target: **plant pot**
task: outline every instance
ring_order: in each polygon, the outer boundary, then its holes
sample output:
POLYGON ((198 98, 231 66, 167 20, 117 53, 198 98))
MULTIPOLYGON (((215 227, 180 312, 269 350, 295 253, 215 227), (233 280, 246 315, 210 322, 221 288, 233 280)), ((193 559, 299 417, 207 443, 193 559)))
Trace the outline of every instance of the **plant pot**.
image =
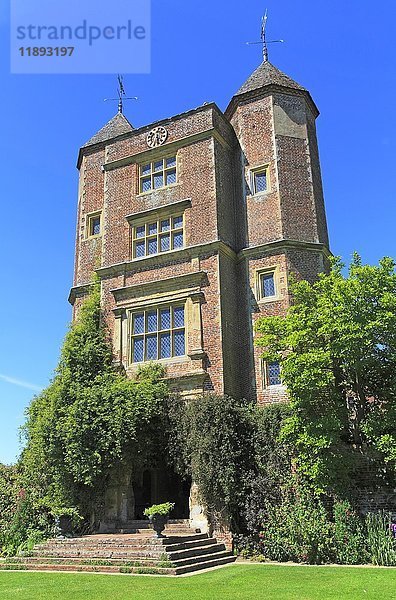
POLYGON ((73 526, 71 517, 67 515, 60 515, 55 518, 55 537, 62 538, 66 536, 70 536, 73 530, 73 526))
POLYGON ((166 516, 160 515, 151 515, 149 518, 155 532, 154 537, 157 538, 162 538, 166 537, 162 534, 163 529, 164 530, 169 518, 167 514, 166 516))

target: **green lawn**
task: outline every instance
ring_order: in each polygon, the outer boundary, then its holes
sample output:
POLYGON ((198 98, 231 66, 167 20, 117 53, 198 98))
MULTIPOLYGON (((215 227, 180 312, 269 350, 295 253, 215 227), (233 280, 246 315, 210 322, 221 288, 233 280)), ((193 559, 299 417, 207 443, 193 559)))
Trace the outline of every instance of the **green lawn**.
POLYGON ((258 565, 233 565, 233 566, 189 577, 176 578, 118 575, 18 572, 0 572, 0 600, 147 600, 224 600, 252 599, 279 600, 389 600, 396 600, 396 569, 366 568, 353 568, 258 565))

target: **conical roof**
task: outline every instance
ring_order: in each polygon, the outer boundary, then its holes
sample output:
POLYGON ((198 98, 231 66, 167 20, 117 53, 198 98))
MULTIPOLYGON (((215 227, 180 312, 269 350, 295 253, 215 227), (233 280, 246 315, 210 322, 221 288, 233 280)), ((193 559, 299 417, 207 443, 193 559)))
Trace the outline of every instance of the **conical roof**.
POLYGON ((129 132, 133 131, 134 128, 130 122, 126 118, 122 113, 118 113, 88 141, 81 147, 83 148, 109 140, 129 132))
POLYGON ((307 89, 303 87, 268 61, 263 61, 255 71, 250 76, 232 98, 225 112, 228 119, 230 119, 240 102, 250 98, 254 99, 261 90, 265 93, 266 89, 271 92, 271 88, 282 88, 292 90, 296 93, 304 95, 309 104, 314 115, 317 117, 319 112, 310 94, 307 89))
POLYGON ((296 82, 273 65, 268 61, 264 61, 259 66, 246 81, 241 87, 236 94, 237 95, 243 94, 269 85, 276 85, 304 91, 307 91, 296 82))

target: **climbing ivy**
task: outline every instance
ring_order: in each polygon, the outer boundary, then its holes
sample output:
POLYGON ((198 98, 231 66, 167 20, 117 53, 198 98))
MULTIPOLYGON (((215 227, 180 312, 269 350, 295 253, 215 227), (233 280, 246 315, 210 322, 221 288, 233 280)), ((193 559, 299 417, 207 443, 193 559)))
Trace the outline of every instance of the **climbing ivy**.
POLYGON ((168 388, 161 379, 165 373, 161 368, 149 366, 141 370, 133 381, 113 367, 111 347, 102 318, 100 304, 100 284, 96 281, 88 298, 82 305, 77 318, 70 328, 61 351, 60 361, 53 380, 49 386, 33 400, 28 409, 24 432, 26 444, 20 462, 23 480, 29 488, 36 508, 45 509, 51 515, 65 513, 78 515, 87 520, 93 512, 99 516, 110 471, 116 466, 126 464, 133 466, 154 462, 159 453, 162 425, 168 388))
POLYGON ((180 474, 190 477, 198 485, 202 501, 212 522, 227 523, 233 532, 248 531, 255 536, 261 526, 260 513, 266 502, 276 501, 280 484, 290 473, 290 460, 286 449, 278 440, 279 431, 288 408, 283 406, 263 408, 243 400, 236 400, 230 397, 207 394, 187 402, 177 398, 172 398, 169 408, 170 429, 169 434, 169 457, 173 466, 180 474))

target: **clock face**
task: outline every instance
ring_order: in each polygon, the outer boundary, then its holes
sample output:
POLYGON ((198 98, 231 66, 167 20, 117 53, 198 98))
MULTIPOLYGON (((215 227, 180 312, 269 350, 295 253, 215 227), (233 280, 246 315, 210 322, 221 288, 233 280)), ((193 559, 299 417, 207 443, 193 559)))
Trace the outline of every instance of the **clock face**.
POLYGON ((151 130, 147 135, 147 144, 150 148, 154 148, 163 144, 164 144, 168 136, 167 130, 164 127, 160 126, 151 130))

